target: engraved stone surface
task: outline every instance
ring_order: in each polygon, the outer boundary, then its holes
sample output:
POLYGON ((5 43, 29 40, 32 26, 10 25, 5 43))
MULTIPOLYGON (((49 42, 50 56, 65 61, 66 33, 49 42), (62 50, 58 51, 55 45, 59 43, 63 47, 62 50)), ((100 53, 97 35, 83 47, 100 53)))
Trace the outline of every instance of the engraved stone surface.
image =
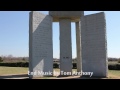
POLYGON ((106 44, 107 46, 106 39, 106 29, 105 16, 103 12, 99 13, 90 15, 87 15, 81 18, 81 33, 82 37, 81 35, 82 51, 82 66, 83 72, 93 72, 93 76, 107 77, 108 72, 107 57, 107 48, 106 44))
MULTIPOLYGON (((45 15, 39 12, 31 11, 29 17, 29 66, 29 71, 31 72, 35 72, 38 74, 36 71, 43 73, 47 72, 53 72, 53 50, 52 31, 52 22, 59 22, 60 28, 60 71, 67 72, 72 72, 72 52, 71 33, 71 22, 76 22, 76 37, 77 55, 77 70, 79 73, 82 69, 83 72, 93 72, 93 76, 107 77, 108 75, 107 53, 107 49, 106 30, 106 22, 104 12, 99 13, 95 14, 89 15, 84 16, 84 12, 82 11, 51 11, 50 10, 49 15, 45 15)), ((39 75, 30 75, 30 78, 37 77, 42 77, 45 75, 43 74, 39 75)), ((51 76, 54 74, 52 73, 48 75, 45 76, 51 76)))
MULTIPOLYGON (((53 72, 53 49, 52 44, 53 46, 52 37, 52 17, 48 15, 45 15, 41 13, 37 12, 33 11, 35 12, 30 12, 30 24, 29 35, 30 33, 29 38, 29 49, 30 67, 29 65, 30 72, 38 72, 36 71, 43 72, 53 72)), ((45 75, 42 74, 40 75, 34 75, 30 77, 41 77, 45 75)))
POLYGON ((60 71, 68 72, 72 72, 72 51, 71 36, 71 20, 69 19, 60 19, 60 23, 59 21, 60 27, 60 71))

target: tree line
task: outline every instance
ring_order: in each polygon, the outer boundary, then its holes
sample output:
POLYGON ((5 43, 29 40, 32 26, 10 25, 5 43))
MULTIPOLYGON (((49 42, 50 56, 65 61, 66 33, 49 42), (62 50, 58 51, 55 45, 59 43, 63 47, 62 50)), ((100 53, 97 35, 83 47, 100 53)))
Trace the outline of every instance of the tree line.
MULTIPOLYGON (((2 54, 0 57, 0 62, 18 62, 25 61, 29 61, 29 57, 15 57, 11 55, 3 56, 2 54)), ((108 60, 108 61, 112 62, 110 61, 116 61, 120 62, 120 58, 113 58, 109 57, 108 60)), ((59 59, 57 58, 53 58, 54 63, 55 62, 59 62, 59 59)), ((77 62, 77 59, 75 58, 71 59, 74 61, 72 62, 77 62)))

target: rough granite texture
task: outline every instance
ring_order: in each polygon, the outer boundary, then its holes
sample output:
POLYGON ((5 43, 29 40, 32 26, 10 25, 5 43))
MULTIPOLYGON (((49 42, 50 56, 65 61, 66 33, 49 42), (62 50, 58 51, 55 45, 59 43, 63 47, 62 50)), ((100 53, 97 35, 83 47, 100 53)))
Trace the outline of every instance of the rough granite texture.
POLYGON ((87 15, 81 18, 81 33, 82 37, 81 35, 82 51, 82 68, 83 72, 93 72, 93 76, 107 77, 108 72, 107 57, 107 50, 106 29, 106 23, 105 16, 103 12, 99 13, 90 15, 87 15))
MULTIPOLYGON (((52 22, 59 22, 60 30, 60 71, 68 72, 72 72, 72 51, 71 32, 71 22, 76 22, 76 38, 77 56, 77 70, 78 72, 82 70, 84 72, 93 72, 93 76, 107 77, 108 75, 107 53, 107 48, 106 29, 106 22, 104 12, 84 16, 84 12, 82 11, 51 11, 50 10, 49 15, 45 15, 39 12, 32 11, 31 13, 30 11, 29 24, 29 71, 32 72, 38 71, 41 72, 53 72, 53 50, 52 31, 52 22)), ((30 78, 38 77, 42 77, 45 75, 30 75, 30 78)), ((46 76, 50 76, 52 75, 48 75, 46 76)))
MULTIPOLYGON (((29 68, 31 72, 39 71, 46 72, 53 72, 53 49, 52 34, 52 17, 48 15, 45 15, 41 13, 37 12, 33 11, 35 12, 30 12, 30 16, 29 29, 29 56, 30 62, 29 60, 30 65, 29 68)), ((40 75, 36 75, 30 76, 31 78, 34 77, 41 77, 44 75, 42 74, 40 75)))

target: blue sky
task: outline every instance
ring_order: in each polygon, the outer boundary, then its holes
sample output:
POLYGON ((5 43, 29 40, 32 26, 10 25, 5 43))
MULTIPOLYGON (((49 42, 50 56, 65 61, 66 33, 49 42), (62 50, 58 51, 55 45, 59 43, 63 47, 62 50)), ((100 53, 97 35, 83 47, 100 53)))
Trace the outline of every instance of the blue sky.
MULTIPOLYGON (((0 56, 2 55, 7 56, 5 55, 10 55, 10 54, 17 57, 18 56, 28 56, 29 50, 29 46, 28 48, 29 43, 28 39, 29 35, 29 11, 0 11, 0 56)), ((120 40, 119 42, 120 34, 120 11, 104 11, 106 16, 106 20, 107 34, 107 41, 108 57, 113 57, 120 58, 120 40)), ((53 23, 53 57, 55 58, 59 58, 59 39, 59 27, 58 23, 53 23)), ((75 29, 75 25, 76 24, 72 23, 72 51, 73 49, 72 54, 73 58, 76 57, 76 50, 75 29)), ((85 16, 86 15, 100 12, 102 11, 84 11, 85 16)), ((45 14, 48 14, 48 11, 39 11, 45 14)))

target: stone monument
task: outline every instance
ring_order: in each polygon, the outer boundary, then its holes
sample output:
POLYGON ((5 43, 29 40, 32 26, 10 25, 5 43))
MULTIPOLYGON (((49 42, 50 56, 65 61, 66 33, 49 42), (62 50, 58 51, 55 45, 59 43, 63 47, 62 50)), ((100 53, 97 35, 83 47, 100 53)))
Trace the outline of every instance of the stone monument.
POLYGON ((34 74, 29 76, 31 77, 30 78, 47 76, 51 76, 54 74, 52 73, 48 75, 46 74, 44 75, 39 73, 43 73, 53 72, 53 49, 52 28, 52 22, 59 22, 60 29, 60 71, 69 72, 73 73, 72 72, 72 51, 71 32, 71 22, 75 22, 76 26, 76 33, 77 61, 77 71, 79 72, 83 71, 84 72, 93 72, 93 76, 107 77, 108 66, 107 63, 107 57, 106 28, 106 23, 104 11, 96 14, 86 15, 84 15, 84 11, 49 11, 49 15, 45 15, 39 12, 33 11, 29 13, 29 72, 33 72, 34 74), (36 74, 38 73, 41 75, 36 74))

